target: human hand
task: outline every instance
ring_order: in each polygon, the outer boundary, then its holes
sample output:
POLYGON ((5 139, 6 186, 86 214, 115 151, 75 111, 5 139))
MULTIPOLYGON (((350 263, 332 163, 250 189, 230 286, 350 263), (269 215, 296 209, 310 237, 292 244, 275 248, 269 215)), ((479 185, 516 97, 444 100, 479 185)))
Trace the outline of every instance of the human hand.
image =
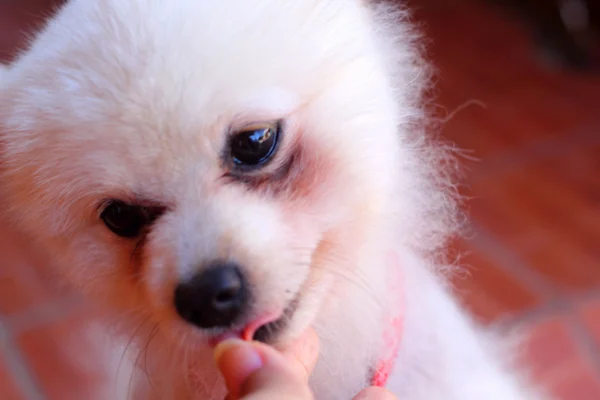
MULTIPOLYGON (((274 399, 307 400, 313 400, 314 397, 308 385, 308 379, 314 368, 318 357, 319 349, 318 337, 313 330, 309 330, 297 341, 295 346, 282 353, 264 344, 256 342, 246 342, 239 340, 226 340, 217 346, 214 353, 217 365, 223 376, 229 393, 227 399, 232 400, 270 400, 274 399)), ((370 387, 360 392, 353 400, 398 400, 395 396, 384 389, 376 387, 370 387)))

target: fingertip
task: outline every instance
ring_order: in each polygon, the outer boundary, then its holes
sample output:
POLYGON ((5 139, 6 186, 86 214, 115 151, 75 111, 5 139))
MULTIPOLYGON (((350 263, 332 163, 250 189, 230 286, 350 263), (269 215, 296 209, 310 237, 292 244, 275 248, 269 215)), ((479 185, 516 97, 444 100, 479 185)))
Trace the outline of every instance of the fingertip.
POLYGON ((259 351, 250 343, 237 339, 230 339, 220 343, 214 350, 213 356, 218 367, 226 383, 229 393, 235 397, 243 384, 250 376, 264 365, 263 359, 259 351))
POLYGON ((248 396, 253 395, 258 397, 255 398, 274 399, 299 400, 312 400, 313 396, 308 384, 300 379, 294 374, 276 365, 265 364, 265 366, 251 375, 241 386, 239 393, 242 396, 248 396))
POLYGON ((216 363, 219 364, 219 360, 223 357, 224 354, 230 351, 236 347, 240 345, 241 340, 237 339, 231 339, 220 342, 214 349, 213 352, 213 358, 216 363))
POLYGON ((281 352, 263 343, 257 342, 251 342, 263 358, 265 365, 270 365, 286 371, 296 377, 303 382, 307 382, 315 367, 319 356, 319 339, 315 329, 309 329, 299 337, 291 346, 281 352))
POLYGON ((319 339, 314 330, 309 330, 284 354, 269 346, 259 342, 248 342, 237 339, 231 339, 221 342, 214 350, 213 355, 216 363, 224 378, 230 397, 235 398, 253 393, 285 393, 288 399, 313 399, 307 384, 308 379, 316 363, 319 350, 319 339))
POLYGON ((363 390, 356 396, 355 396, 353 400, 399 400, 396 396, 384 388, 378 387, 372 386, 374 387, 369 387, 363 390))
POLYGON ((297 367, 296 369, 301 372, 305 381, 307 381, 315 367, 318 359, 319 351, 319 337, 314 329, 309 329, 301 336, 293 347, 285 352, 286 358, 292 362, 292 366, 297 367))

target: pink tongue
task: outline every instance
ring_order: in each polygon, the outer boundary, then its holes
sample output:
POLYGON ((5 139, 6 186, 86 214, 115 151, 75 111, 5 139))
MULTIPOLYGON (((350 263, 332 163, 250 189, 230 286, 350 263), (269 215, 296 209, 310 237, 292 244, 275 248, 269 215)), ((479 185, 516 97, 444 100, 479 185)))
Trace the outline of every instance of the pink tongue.
POLYGON ((272 314, 266 315, 253 321, 249 324, 241 331, 237 331, 227 332, 214 338, 210 340, 210 345, 215 348, 219 343, 228 339, 236 338, 241 339, 247 341, 252 341, 255 334, 258 329, 265 325, 278 319, 279 314, 272 314))

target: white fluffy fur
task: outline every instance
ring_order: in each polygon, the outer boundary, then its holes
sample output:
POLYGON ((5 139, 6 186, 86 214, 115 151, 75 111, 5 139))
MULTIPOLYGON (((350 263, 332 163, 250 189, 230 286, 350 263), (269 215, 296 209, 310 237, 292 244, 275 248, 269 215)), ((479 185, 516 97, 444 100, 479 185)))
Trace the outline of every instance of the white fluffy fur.
POLYGON ((449 294, 436 266, 437 254, 455 227, 455 210, 445 154, 424 135, 423 92, 428 70, 418 57, 418 38, 409 28, 405 13, 384 5, 354 0, 101 0, 71 0, 0 78, 0 131, 2 139, 2 191, 11 219, 47 253, 57 277, 77 288, 108 311, 90 335, 98 345, 106 339, 98 335, 110 327, 110 353, 105 363, 113 381, 95 392, 97 399, 199 398, 220 399, 225 395, 202 332, 180 321, 170 304, 175 283, 214 258, 234 259, 244 266, 253 284, 255 297, 249 319, 284 308, 293 293, 302 292, 300 307, 276 344, 282 348, 309 325, 316 327, 322 342, 322 355, 311 382, 318 399, 348 399, 367 384, 367 372, 381 353, 385 313, 398 306, 385 284, 394 276, 385 258, 391 248, 400 254, 406 303, 400 353, 389 386, 402 400, 535 399, 497 354, 500 345, 470 321, 449 294), (303 154, 286 190, 247 187, 243 183, 222 181, 221 155, 228 126, 286 118, 285 142, 276 155, 282 161, 299 145, 303 154), (131 256, 136 243, 115 237, 99 220, 97 207, 107 198, 131 198, 136 196, 163 203, 170 208, 153 227, 136 258, 131 256))

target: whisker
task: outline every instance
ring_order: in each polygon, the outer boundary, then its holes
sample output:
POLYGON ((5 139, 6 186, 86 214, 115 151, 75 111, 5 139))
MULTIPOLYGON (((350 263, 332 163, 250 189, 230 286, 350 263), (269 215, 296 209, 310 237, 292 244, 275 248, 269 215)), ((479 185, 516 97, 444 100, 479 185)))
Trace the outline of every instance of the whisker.
POLYGON ((125 357, 130 347, 141 328, 149 321, 150 317, 151 316, 147 316, 137 327, 132 334, 126 345, 119 362, 116 373, 117 379, 125 357))
POLYGON ((310 268, 316 269, 323 272, 331 274, 344 279, 348 282, 354 285, 366 293, 376 304, 376 305, 382 309, 384 309, 384 305, 381 301, 377 295, 375 291, 367 282, 365 278, 358 275, 355 278, 345 273, 340 270, 329 268, 324 268, 318 265, 314 265, 310 268))
MULTIPOLYGON (((298 265, 310 265, 310 268, 314 269, 335 275, 346 280, 365 292, 377 305, 379 307, 383 309, 384 307, 377 293, 369 283, 366 277, 358 270, 353 270, 351 275, 340 269, 333 267, 341 263, 348 264, 352 264, 352 260, 340 254, 330 252, 325 256, 321 256, 321 263, 327 263, 327 268, 322 267, 319 263, 312 262, 313 260, 306 263, 301 263, 296 260, 293 264, 298 265)), ((300 253, 299 259, 308 258, 308 259, 312 258, 312 249, 305 247, 295 247, 294 249, 296 254, 300 253)))
MULTIPOLYGON (((128 386, 128 393, 127 397, 132 399, 132 388, 134 379, 136 371, 137 373, 138 364, 141 358, 143 352, 146 347, 144 346, 139 349, 133 367, 128 386)), ((148 336, 150 341, 151 336, 154 331, 154 328, 153 328, 148 336)))
POLYGON ((158 394, 155 387, 154 386, 151 378, 148 372, 147 365, 147 355, 149 346, 151 342, 159 331, 159 323, 157 322, 153 328, 150 334, 144 350, 144 368, 146 375, 147 378, 153 391, 158 394))

